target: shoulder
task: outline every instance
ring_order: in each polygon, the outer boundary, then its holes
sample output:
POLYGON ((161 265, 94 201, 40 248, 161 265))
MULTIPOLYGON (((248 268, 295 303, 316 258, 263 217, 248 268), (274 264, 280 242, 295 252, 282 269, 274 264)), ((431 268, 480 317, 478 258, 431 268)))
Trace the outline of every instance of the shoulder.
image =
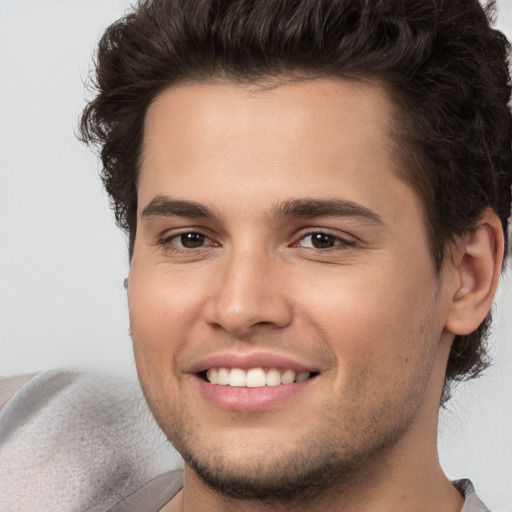
POLYGON ((108 512, 156 512, 162 509, 183 487, 183 470, 168 471, 145 484, 111 508, 108 512))
POLYGON ((478 497, 472 484, 469 480, 465 479, 453 482, 453 484, 465 498, 464 506, 461 512, 491 512, 482 502, 478 497))
POLYGON ((104 511, 169 467, 180 465, 179 458, 160 432, 147 409, 136 381, 114 376, 68 370, 53 370, 32 376, 0 380, 0 408, 0 493, 3 505, 14 512, 24 510, 73 510, 104 511))
POLYGON ((25 384, 30 381, 33 377, 38 374, 34 373, 32 374, 28 374, 18 375, 10 377, 0 377, 0 411, 10 398, 25 384))

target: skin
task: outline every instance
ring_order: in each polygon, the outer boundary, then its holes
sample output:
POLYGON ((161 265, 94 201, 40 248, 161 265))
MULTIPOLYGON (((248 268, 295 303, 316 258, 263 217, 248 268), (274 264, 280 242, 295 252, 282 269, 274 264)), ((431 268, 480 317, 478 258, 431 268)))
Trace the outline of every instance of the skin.
POLYGON ((471 243, 496 267, 498 258, 487 247, 499 252, 496 221, 489 215, 475 237, 453 249, 453 257, 437 276, 428 248, 421 205, 414 191, 400 179, 388 128, 392 113, 389 100, 379 86, 332 79, 318 79, 263 89, 226 82, 179 85, 163 92, 148 108, 138 195, 138 223, 128 287, 131 328, 138 374, 149 405, 164 432, 185 458, 185 488, 164 510, 198 511, 245 510, 456 511, 462 508, 462 498, 442 473, 436 453, 437 413, 452 336, 469 328, 469 313, 484 315, 497 280, 495 267, 485 274, 477 257, 469 258, 471 243), (282 356, 311 368, 318 374, 289 397, 256 410, 232 410, 211 401, 193 370, 206 357, 225 353, 245 356, 258 353, 282 356), (281 207, 287 202, 311 200, 349 202, 354 208, 331 215, 291 215, 281 207), (180 213, 172 201, 191 201, 212 212, 209 217, 180 213), (184 232, 204 235, 197 247, 182 247, 184 232), (333 247, 314 248, 311 233, 324 233, 333 247), (489 290, 478 301, 473 291, 485 284, 489 290), (237 484, 250 494, 233 496, 237 484), (215 475, 216 481, 205 483, 205 475, 215 475))

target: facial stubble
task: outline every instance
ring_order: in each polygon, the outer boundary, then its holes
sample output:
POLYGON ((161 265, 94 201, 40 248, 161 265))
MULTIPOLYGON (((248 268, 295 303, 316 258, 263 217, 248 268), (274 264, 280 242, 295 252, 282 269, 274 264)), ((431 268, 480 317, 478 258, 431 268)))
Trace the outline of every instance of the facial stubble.
MULTIPOLYGON (((412 372, 409 381, 387 401, 382 403, 377 409, 360 415, 365 406, 354 402, 348 409, 336 408, 326 410, 321 422, 294 444, 293 448, 268 450, 267 445, 250 457, 233 459, 226 456, 226 452, 201 441, 199 436, 201 419, 194 419, 186 410, 186 402, 182 402, 180 411, 171 418, 166 414, 156 415, 161 427, 187 464, 207 487, 220 495, 237 500, 257 501, 269 505, 273 503, 277 505, 312 502, 328 492, 341 496, 345 490, 375 478, 375 468, 388 450, 393 447, 408 429, 421 406, 434 359, 434 352, 417 357, 422 363, 422 374, 412 372)), ((155 407, 162 412, 165 407, 155 407)))

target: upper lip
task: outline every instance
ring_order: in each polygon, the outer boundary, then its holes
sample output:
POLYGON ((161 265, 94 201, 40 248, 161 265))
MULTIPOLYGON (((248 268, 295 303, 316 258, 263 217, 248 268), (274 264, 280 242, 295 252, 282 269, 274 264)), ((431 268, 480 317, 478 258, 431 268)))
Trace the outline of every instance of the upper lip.
POLYGON ((271 368, 280 368, 293 370, 297 373, 304 372, 318 372, 318 369, 313 367, 309 364, 299 361, 295 358, 283 355, 266 352, 238 353, 231 352, 223 352, 209 355, 192 364, 188 371, 191 373, 198 373, 203 372, 211 368, 219 368, 221 367, 247 369, 260 367, 271 368))

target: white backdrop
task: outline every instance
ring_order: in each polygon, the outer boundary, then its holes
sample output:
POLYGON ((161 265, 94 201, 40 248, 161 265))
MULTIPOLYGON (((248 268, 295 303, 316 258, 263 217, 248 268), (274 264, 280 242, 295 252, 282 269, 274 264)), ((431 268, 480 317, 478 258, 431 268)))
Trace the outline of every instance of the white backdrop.
MULTIPOLYGON (((126 300, 122 282, 128 271, 125 237, 116 228, 97 174, 97 159, 75 139, 77 119, 85 101, 84 81, 90 68, 92 51, 103 29, 129 6, 129 0, 0 0, 0 375, 9 375, 65 366, 97 369, 132 375, 134 371, 128 328, 126 300)), ((470 476, 483 500, 496 512, 512 512, 512 279, 509 274, 499 290, 494 336, 491 349, 495 362, 491 370, 475 382, 461 385, 443 413, 440 428, 440 450, 442 462, 450 477, 470 476)), ((500 0, 499 26, 512 37, 512 0, 500 0)))

